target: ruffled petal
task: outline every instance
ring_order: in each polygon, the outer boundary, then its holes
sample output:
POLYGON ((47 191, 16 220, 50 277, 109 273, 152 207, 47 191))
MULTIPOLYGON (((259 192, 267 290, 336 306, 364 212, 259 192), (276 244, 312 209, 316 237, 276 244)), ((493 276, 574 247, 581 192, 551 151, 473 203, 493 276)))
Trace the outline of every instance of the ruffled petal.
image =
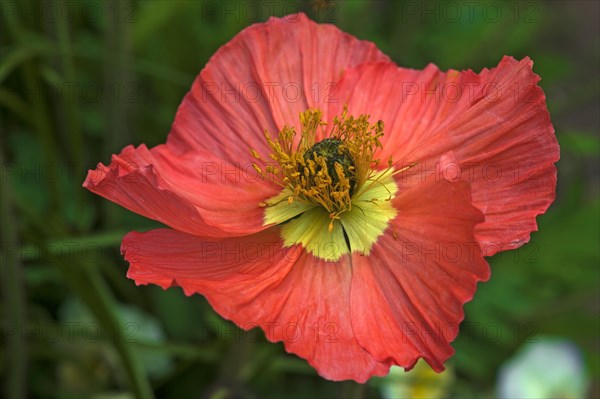
POLYGON ((269 181, 260 179, 252 167, 226 163, 207 153, 190 152, 180 155, 174 155, 168 146, 161 145, 150 150, 144 145, 137 148, 128 145, 121 154, 114 156, 109 167, 99 164, 97 169, 89 172, 84 185, 88 189, 132 211, 161 222, 180 231, 202 236, 220 237, 250 234, 264 229, 263 223, 264 211, 258 204, 277 193, 277 187, 269 181))
POLYGON ((432 144, 431 140, 436 130, 445 125, 450 117, 457 115, 463 110, 469 107, 470 103, 468 96, 456 96, 456 91, 461 95, 463 87, 473 88, 478 80, 477 75, 470 71, 460 73, 456 71, 442 72, 434 65, 430 64, 423 70, 402 68, 390 62, 377 62, 362 65, 347 71, 338 84, 340 101, 329 105, 328 114, 333 115, 341 113, 343 105, 348 105, 349 111, 352 115, 368 114, 372 123, 378 120, 384 120, 384 135, 381 139, 383 147, 376 155, 385 160, 392 156, 396 162, 422 161, 423 151, 429 151, 432 144))
POLYGON ((301 13, 279 18, 272 18, 266 23, 255 24, 245 29, 217 51, 199 75, 179 108, 167 143, 182 152, 190 148, 204 149, 231 163, 248 158, 248 149, 253 148, 266 158, 270 152, 263 135, 266 129, 273 135, 286 125, 299 127, 299 113, 311 107, 324 108, 323 104, 338 101, 336 83, 343 72, 365 62, 388 60, 371 42, 361 41, 329 24, 317 24, 301 13))
POLYGON ((546 105, 544 92, 536 83, 541 79, 531 71, 533 63, 528 57, 519 62, 506 56, 497 68, 480 73, 482 85, 490 87, 486 98, 463 115, 462 119, 454 123, 451 131, 458 131, 459 125, 468 133, 463 145, 456 150, 456 155, 464 169, 463 174, 471 181, 473 204, 485 212, 486 220, 475 228, 476 237, 482 246, 485 255, 489 256, 504 250, 516 248, 529 241, 531 231, 537 231, 536 216, 544 213, 555 199, 557 175, 555 164, 560 157, 558 144, 546 105), (477 118, 481 121, 481 126, 474 123, 477 118), (487 105, 488 100, 493 105, 487 105))
MULTIPOLYGON (((386 161, 392 155, 398 167, 416 164, 409 173, 427 175, 440 171, 450 180, 464 179, 471 183, 473 204, 485 214, 485 221, 476 227, 476 236, 486 255, 517 247, 527 242, 531 231, 537 230, 535 217, 545 212, 555 198, 556 170, 554 164, 559 158, 559 150, 547 109, 543 92, 537 84, 539 77, 532 72, 532 61, 528 58, 518 61, 506 56, 496 68, 476 74, 471 71, 455 71, 441 72, 433 64, 421 71, 400 68, 390 63, 365 64, 347 72, 339 83, 339 96, 343 103, 348 103, 352 114, 369 113, 374 121, 380 119, 386 124, 382 148, 378 155, 386 161), (447 161, 455 158, 456 163, 447 161)), ((339 104, 331 104, 329 114, 339 112, 339 104)))
POLYGON ((130 233, 124 238, 121 250, 130 264, 128 276, 140 284, 153 283, 165 288, 175 285, 182 287, 187 295, 198 293, 204 295, 219 314, 245 329, 261 327, 270 341, 284 341, 286 350, 306 359, 323 377, 333 380, 353 379, 362 383, 374 375, 386 375, 389 365, 375 361, 357 342, 352 331, 350 319, 350 299, 351 268, 348 255, 337 263, 325 262, 311 256, 298 246, 283 249, 278 227, 250 236, 233 239, 218 239, 208 240, 172 230, 163 229, 142 233, 130 233))
POLYGON ((385 362, 389 361, 408 369, 412 368, 419 357, 423 357, 435 371, 443 371, 443 363, 454 353, 449 343, 458 335, 459 325, 464 316, 463 304, 472 298, 476 289, 476 282, 489 279, 489 268, 473 235, 473 227, 483 220, 482 214, 470 204, 469 185, 464 181, 453 183, 443 180, 431 179, 421 184, 399 187, 399 196, 393 201, 399 212, 390 229, 373 247, 371 255, 367 257, 355 253, 352 258, 353 270, 350 308, 353 330, 360 344, 379 361, 385 362))
POLYGON ((166 144, 149 150, 144 145, 136 149, 128 147, 107 167, 100 165, 88 174, 85 187, 133 211, 162 222, 181 231, 204 236, 215 236, 251 234, 264 229, 263 210, 257 205, 278 192, 273 182, 259 180, 251 162, 264 166, 271 151, 264 137, 265 129, 274 134, 285 126, 298 125, 300 112, 323 103, 334 101, 335 83, 343 71, 364 62, 387 59, 372 43, 360 41, 331 25, 318 25, 303 14, 296 14, 249 27, 236 36, 213 56, 197 78, 179 108, 166 144), (251 148, 263 156, 259 162, 251 156, 251 148))

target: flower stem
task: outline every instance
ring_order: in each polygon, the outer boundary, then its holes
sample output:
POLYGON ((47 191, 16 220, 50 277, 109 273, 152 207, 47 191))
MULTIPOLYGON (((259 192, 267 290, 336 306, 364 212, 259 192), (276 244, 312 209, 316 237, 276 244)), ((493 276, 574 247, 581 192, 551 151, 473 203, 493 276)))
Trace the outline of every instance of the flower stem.
MULTIPOLYGON (((27 353, 26 340, 21 339, 21 334, 17 331, 25 324, 26 316, 24 286, 21 260, 19 255, 21 251, 15 250, 19 247, 17 233, 15 228, 16 224, 13 215, 11 188, 9 184, 4 184, 0 192, 0 212, 2 223, 0 223, 0 231, 2 238, 2 251, 1 255, 3 266, 0 270, 2 292, 6 301, 9 327, 14 332, 8 335, 6 348, 7 352, 4 367, 8 375, 5 390, 6 398, 26 398, 26 385, 27 353)), ((0 164, 4 164, 2 143, 0 143, 0 164)))

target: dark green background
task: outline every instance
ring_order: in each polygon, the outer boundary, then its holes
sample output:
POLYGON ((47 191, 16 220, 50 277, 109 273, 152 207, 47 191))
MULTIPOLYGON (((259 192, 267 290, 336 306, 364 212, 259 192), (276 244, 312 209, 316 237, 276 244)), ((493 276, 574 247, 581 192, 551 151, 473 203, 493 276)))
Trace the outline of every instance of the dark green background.
POLYGON ((304 1, 230 2, 225 6, 217 1, 170 1, 106 2, 76 0, 63 2, 2 1, 0 54, 2 283, 0 369, 4 397, 66 398, 155 396, 160 397, 378 397, 385 379, 373 378, 367 385, 323 381, 304 361, 284 352, 282 344, 268 344, 259 332, 243 333, 217 316, 201 296, 185 297, 179 289, 164 291, 156 287, 137 287, 125 277, 126 265, 119 253, 120 240, 127 231, 151 229, 157 225, 81 188, 87 170, 129 144, 152 146, 164 142, 181 99, 211 55, 248 24, 302 9, 314 20, 333 23, 356 37, 372 41, 399 65, 420 69, 431 62, 443 69, 479 69, 496 66, 503 55, 530 56, 547 97, 547 103, 561 148, 557 199, 546 214, 538 218, 539 230, 525 247, 490 258, 493 278, 480 286, 474 300, 466 306, 466 321, 454 345, 457 353, 448 363, 453 382, 444 389, 447 397, 492 397, 499 367, 520 348, 545 336, 565 337, 577 343, 584 354, 587 372, 593 383, 589 395, 599 397, 599 186, 599 7, 595 1, 503 2, 304 1))

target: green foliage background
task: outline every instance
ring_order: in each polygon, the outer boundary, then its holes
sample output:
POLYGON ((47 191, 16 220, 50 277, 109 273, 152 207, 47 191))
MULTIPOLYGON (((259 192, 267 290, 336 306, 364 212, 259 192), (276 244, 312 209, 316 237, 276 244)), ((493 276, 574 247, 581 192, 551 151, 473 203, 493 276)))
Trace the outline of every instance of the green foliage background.
POLYGON ((480 285, 474 300, 466 306, 466 318, 455 344, 456 354, 448 363, 452 382, 442 388, 446 397, 493 397, 499 366, 519 349, 545 335, 569 338, 581 347, 592 384, 589 395, 599 397, 600 208, 599 195, 599 57, 598 4, 592 1, 506 2, 452 2, 454 9, 447 2, 395 1, 229 1, 135 1, 101 2, 93 0, 49 1, 1 1, 0 74, 0 115, 2 280, 0 370, 4 397, 68 398, 191 397, 379 397, 387 379, 375 378, 365 385, 324 381, 302 360, 285 353, 282 344, 269 344, 259 332, 242 332, 216 315, 202 296, 185 297, 179 289, 163 290, 154 286, 138 287, 125 277, 126 265, 119 254, 120 239, 127 231, 152 229, 158 225, 82 189, 86 171, 100 161, 106 163, 127 144, 154 146, 164 142, 181 99, 211 55, 244 27, 267 18, 301 10, 317 21, 333 23, 357 37, 372 41, 400 65, 419 69, 431 62, 443 69, 479 69, 495 66, 503 55, 530 56, 535 63, 561 147, 557 200, 546 214, 538 218, 540 232, 533 234, 529 245, 491 258, 492 280, 480 285))

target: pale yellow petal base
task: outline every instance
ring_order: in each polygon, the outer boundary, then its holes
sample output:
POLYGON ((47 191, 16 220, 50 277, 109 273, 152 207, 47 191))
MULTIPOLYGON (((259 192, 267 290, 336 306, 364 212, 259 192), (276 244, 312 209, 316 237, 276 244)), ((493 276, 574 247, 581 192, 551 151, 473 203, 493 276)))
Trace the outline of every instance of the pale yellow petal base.
POLYGON ((299 244, 316 257, 332 262, 337 261, 344 255, 355 251, 365 255, 369 255, 372 247, 380 236, 384 233, 397 214, 397 210, 392 206, 391 201, 399 190, 393 178, 393 168, 382 171, 375 172, 352 197, 350 210, 339 215, 339 219, 334 220, 332 230, 328 229, 331 221, 329 212, 321 206, 296 200, 289 202, 288 198, 293 197, 293 193, 289 189, 285 189, 277 196, 267 201, 264 220, 265 224, 278 224, 286 222, 281 228, 281 235, 286 247, 299 244), (344 235, 345 230, 348 244, 344 235))

